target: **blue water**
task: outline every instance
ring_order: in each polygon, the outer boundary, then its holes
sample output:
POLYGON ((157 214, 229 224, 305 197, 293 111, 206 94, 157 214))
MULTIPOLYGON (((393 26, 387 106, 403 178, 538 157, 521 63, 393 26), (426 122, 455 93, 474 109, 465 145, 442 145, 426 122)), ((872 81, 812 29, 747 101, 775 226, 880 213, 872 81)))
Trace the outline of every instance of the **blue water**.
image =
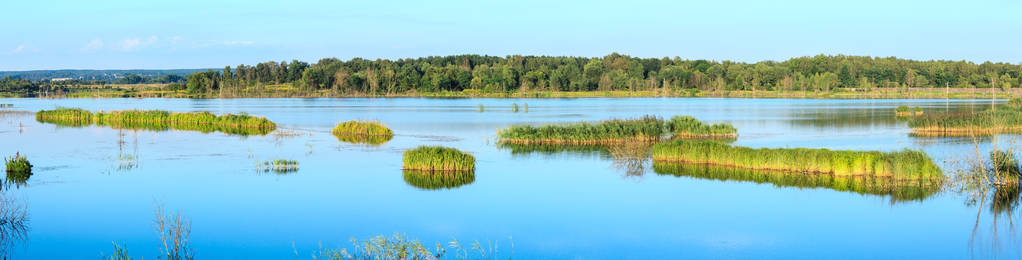
MULTIPOLYGON (((812 100, 700 98, 554 99, 392 99, 0 99, 0 103, 14 103, 14 110, 35 111, 63 106, 97 110, 152 109, 230 113, 244 112, 269 118, 290 135, 243 136, 185 131, 118 130, 99 126, 72 128, 36 122, 30 113, 0 114, 0 156, 21 152, 36 166, 26 186, 8 188, 4 193, 26 204, 29 215, 27 238, 15 240, 8 254, 15 259, 93 258, 113 252, 112 242, 126 246, 131 255, 154 259, 160 254, 158 237, 153 228, 154 206, 159 203, 192 221, 191 243, 200 259, 308 258, 320 248, 350 247, 350 240, 400 233, 432 245, 450 241, 496 243, 499 254, 524 259, 779 258, 1016 258, 1020 256, 1013 222, 959 193, 946 191, 921 201, 897 202, 887 197, 821 189, 782 188, 773 185, 658 175, 647 169, 629 175, 609 157, 566 154, 558 156, 516 156, 496 145, 496 130, 514 124, 536 124, 635 117, 648 114, 660 116, 691 115, 705 121, 733 123, 740 131, 735 145, 758 147, 804 147, 862 150, 922 149, 947 169, 975 154, 976 143, 960 138, 911 138, 905 122, 895 120, 893 110, 898 105, 922 106, 927 112, 983 108, 991 101, 945 100, 812 100), (424 190, 405 183, 400 169, 402 151, 421 145, 443 145, 469 152, 477 158, 475 182, 452 189, 424 190), (379 147, 339 142, 329 131, 337 122, 355 119, 382 120, 397 136, 379 147), (259 161, 288 158, 300 162, 299 172, 283 175, 258 171, 259 161), (528 111, 511 112, 511 103, 528 104, 528 111)), ((991 141, 979 140, 980 149, 989 150, 991 141)))

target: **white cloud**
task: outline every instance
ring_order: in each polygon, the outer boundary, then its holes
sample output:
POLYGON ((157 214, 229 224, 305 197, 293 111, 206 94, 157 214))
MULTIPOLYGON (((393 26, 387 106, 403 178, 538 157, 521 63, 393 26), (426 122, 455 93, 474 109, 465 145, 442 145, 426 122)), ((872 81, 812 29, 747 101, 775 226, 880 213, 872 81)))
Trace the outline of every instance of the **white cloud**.
POLYGON ((11 52, 14 53, 20 53, 24 51, 25 51, 26 48, 25 45, 21 44, 23 45, 19 45, 11 52))
POLYGON ((92 51, 101 50, 104 46, 104 42, 100 39, 96 38, 98 39, 94 39, 81 48, 81 51, 87 52, 92 51))

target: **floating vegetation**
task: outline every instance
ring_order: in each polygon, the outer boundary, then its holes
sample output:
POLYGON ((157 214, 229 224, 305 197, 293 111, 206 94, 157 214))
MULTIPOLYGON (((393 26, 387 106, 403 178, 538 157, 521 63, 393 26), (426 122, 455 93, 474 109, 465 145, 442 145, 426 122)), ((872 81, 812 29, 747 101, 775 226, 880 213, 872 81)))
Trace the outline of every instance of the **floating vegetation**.
POLYGON ((49 111, 41 111, 36 114, 38 122, 53 123, 60 125, 81 126, 90 125, 93 121, 98 125, 108 126, 119 129, 141 129, 157 131, 164 131, 170 129, 206 132, 220 132, 241 135, 264 135, 276 129, 276 124, 263 117, 251 116, 245 113, 217 115, 209 112, 172 112, 160 110, 133 110, 113 111, 92 113, 81 109, 60 108, 49 111))
POLYGON ((18 176, 23 176, 24 179, 27 179, 32 173, 32 166, 25 156, 20 155, 20 153, 16 153, 13 157, 5 158, 5 162, 6 172, 9 178, 13 175, 18 176))
POLYGON ((14 105, 12 104, 0 104, 0 108, 5 108, 3 109, 10 108, 14 107, 14 105))
POLYGON ((511 108, 512 112, 519 112, 519 107, 517 103, 512 103, 511 108))
POLYGON ((724 181, 732 181, 753 182, 761 184, 768 183, 778 187, 823 188, 839 191, 873 195, 890 196, 892 202, 902 201, 923 200, 939 192, 941 188, 941 181, 929 179, 898 180, 893 178, 864 176, 839 176, 832 174, 814 174, 796 173, 781 171, 757 170, 729 167, 724 167, 701 164, 694 164, 663 162, 653 162, 653 169, 656 174, 724 181))
POLYGON ((485 110, 484 105, 482 104, 478 104, 477 109, 478 112, 484 112, 485 110))
POLYGON ((529 105, 526 103, 523 104, 524 110, 524 112, 527 113, 529 112, 529 105))
POLYGON ((1013 99, 1006 104, 978 112, 960 112, 927 114, 915 117, 908 123, 914 134, 921 136, 972 136, 991 135, 1001 133, 1022 133, 1022 99, 1013 99))
POLYGON ((923 113, 922 109, 918 106, 911 108, 907 106, 901 105, 903 106, 898 106, 895 110, 896 117, 897 116, 901 117, 910 116, 915 116, 922 115, 923 113))
POLYGON ((596 122, 587 122, 564 124, 553 124, 536 127, 525 125, 514 126, 499 130, 498 134, 502 143, 527 144, 550 144, 583 145, 617 144, 633 142, 657 142, 672 134, 677 138, 691 139, 712 138, 733 138, 737 136, 735 128, 729 124, 721 123, 710 125, 688 116, 676 116, 666 122, 661 118, 653 116, 645 116, 638 119, 615 119, 596 122))
POLYGON ((939 167, 926 155, 920 151, 906 150, 895 152, 861 151, 836 151, 825 149, 791 148, 758 148, 738 147, 723 143, 710 141, 698 141, 679 140, 653 145, 652 156, 655 161, 701 164, 760 170, 771 170, 804 173, 824 173, 839 176, 858 176, 891 177, 895 179, 920 179, 943 178, 944 176, 939 167))
POLYGON ((403 177, 405 182, 410 185, 417 188, 429 190, 450 189, 473 183, 475 179, 474 172, 472 171, 432 171, 410 170, 403 170, 403 177))
POLYGON ((347 121, 338 124, 332 131, 339 141, 358 144, 363 144, 378 145, 391 140, 394 135, 391 129, 388 128, 380 122, 370 121, 347 121))
POLYGON ((265 172, 272 172, 282 174, 290 173, 298 171, 299 167, 299 163, 294 160, 279 159, 275 160, 266 161, 262 162, 259 168, 265 172))
POLYGON ((419 146, 417 148, 405 151, 403 155, 403 169, 408 170, 433 171, 474 171, 475 158, 471 155, 452 148, 437 146, 419 146))
POLYGON ((513 241, 509 241, 510 254, 505 256, 499 251, 500 245, 495 241, 488 241, 484 244, 476 241, 464 247, 461 242, 454 240, 444 243, 437 243, 432 246, 423 245, 419 240, 406 237, 396 233, 393 237, 379 236, 365 240, 351 239, 354 248, 327 249, 323 249, 313 254, 313 259, 345 260, 352 259, 377 260, 394 260, 398 259, 419 260, 458 259, 513 259, 514 245, 513 241))
POLYGON ((737 138, 737 131, 735 127, 729 123, 724 123, 708 124, 690 116, 675 116, 668 120, 665 124, 667 131, 673 134, 674 138, 681 139, 695 139, 718 138, 737 138))
POLYGON ((78 108, 67 108, 59 107, 54 110, 46 110, 40 111, 35 114, 37 121, 45 123, 51 123, 63 126, 67 126, 78 127, 90 125, 92 124, 94 119, 93 114, 89 111, 78 108))

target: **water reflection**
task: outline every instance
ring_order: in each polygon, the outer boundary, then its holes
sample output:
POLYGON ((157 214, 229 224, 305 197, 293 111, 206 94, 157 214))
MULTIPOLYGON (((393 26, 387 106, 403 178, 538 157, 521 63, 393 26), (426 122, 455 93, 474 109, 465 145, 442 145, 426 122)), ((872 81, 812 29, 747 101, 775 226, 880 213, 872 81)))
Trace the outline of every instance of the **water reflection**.
POLYGON ((393 135, 334 135, 339 141, 353 144, 357 144, 373 146, 378 146, 383 144, 393 139, 393 135))
POLYGON ((403 177, 405 182, 411 186, 421 189, 428 190, 452 189, 473 183, 475 179, 474 171, 430 171, 408 170, 403 170, 403 177))
POLYGON ((527 145, 521 144, 499 143, 498 147, 506 150, 510 150, 512 157, 525 158, 536 155, 545 157, 554 158, 563 156, 570 159, 589 158, 596 158, 610 160, 614 168, 624 173, 625 177, 642 177, 648 168, 651 161, 650 152, 651 148, 654 143, 636 142, 630 143, 611 145, 559 145, 533 144, 527 145))
POLYGON ((754 182, 759 184, 770 183, 777 187, 816 188, 823 188, 866 195, 872 195, 889 196, 892 203, 908 201, 921 201, 941 191, 941 184, 935 181, 917 180, 894 180, 890 178, 874 177, 840 177, 828 174, 805 174, 723 167, 705 165, 662 162, 654 162, 652 168, 657 175, 672 175, 676 177, 686 177, 724 181, 754 182))
POLYGON ((26 205, 7 194, 0 192, 0 257, 7 259, 14 247, 27 240, 28 234, 28 215, 26 205))

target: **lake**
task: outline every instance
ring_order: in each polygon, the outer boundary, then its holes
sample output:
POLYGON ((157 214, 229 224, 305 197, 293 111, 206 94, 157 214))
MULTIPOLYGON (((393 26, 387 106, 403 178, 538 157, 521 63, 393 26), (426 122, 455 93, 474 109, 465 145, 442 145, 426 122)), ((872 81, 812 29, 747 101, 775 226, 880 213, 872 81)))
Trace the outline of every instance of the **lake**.
POLYGON ((687 98, 490 99, 353 98, 329 99, 0 99, 0 103, 15 104, 13 110, 37 111, 62 106, 98 110, 149 109, 251 114, 266 117, 279 125, 276 132, 262 136, 238 136, 218 132, 122 130, 101 126, 67 127, 37 122, 31 113, 0 113, 0 155, 25 154, 36 168, 24 184, 7 185, 5 194, 25 203, 30 218, 24 235, 3 237, 10 256, 17 259, 93 258, 113 253, 113 242, 125 246, 132 255, 155 259, 161 246, 153 227, 154 207, 159 204, 192 220, 191 242, 199 259, 310 258, 317 250, 351 246, 351 238, 365 239, 380 235, 404 234, 430 245, 456 239, 466 245, 474 241, 494 246, 500 255, 524 259, 804 258, 1017 258, 1022 256, 1012 219, 1015 208, 993 207, 991 199, 975 201, 968 194, 946 189, 915 199, 898 199, 889 195, 745 180, 726 180, 656 172, 649 161, 598 151, 535 151, 510 149, 496 144, 496 130, 515 124, 537 124, 655 116, 690 115, 707 122, 730 122, 739 130, 734 145, 754 147, 794 147, 892 151, 906 148, 923 150, 947 172, 995 145, 1010 146, 1014 135, 1001 135, 991 139, 912 137, 905 121, 894 117, 896 105, 920 106, 928 113, 985 108, 990 100, 854 100, 687 98), (421 145, 444 145, 471 153, 476 159, 475 180, 453 187, 426 187, 407 182, 401 169, 402 151, 421 145), (341 142, 329 132, 337 122, 356 119, 380 120, 394 130, 395 138, 378 146, 341 142), (275 159, 297 160, 301 169, 288 175, 262 171, 259 162, 275 159), (523 107, 512 113, 512 102, 523 107))

